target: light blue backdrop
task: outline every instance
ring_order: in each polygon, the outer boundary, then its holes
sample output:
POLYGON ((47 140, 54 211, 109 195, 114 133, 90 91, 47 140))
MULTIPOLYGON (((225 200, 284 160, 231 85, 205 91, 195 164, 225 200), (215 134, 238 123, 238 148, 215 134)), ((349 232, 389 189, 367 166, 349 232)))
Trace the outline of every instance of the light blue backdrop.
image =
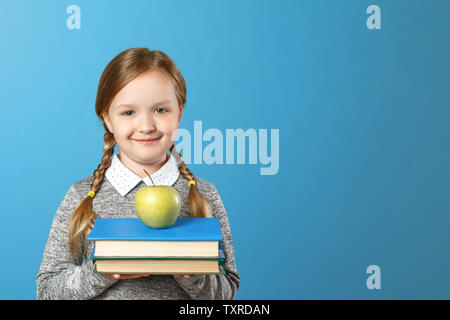
POLYGON ((0 135, 2 141, 0 222, 1 230, 0 299, 35 299, 35 280, 53 217, 60 202, 72 183, 92 174, 101 159, 104 131, 94 112, 97 85, 103 68, 118 53, 129 48, 142 46, 167 52, 182 71, 188 85, 188 100, 180 127, 193 131, 194 121, 202 121, 203 130, 214 127, 225 134, 226 129, 279 129, 279 172, 274 175, 260 175, 261 163, 224 165, 191 164, 189 168, 197 175, 215 184, 228 211, 241 283, 236 299, 450 299, 450 275, 450 158, 449 143, 450 5, 450 1, 241 1, 237 0, 217 1, 21 1, 0 2, 0 101, 2 116, 0 135), (81 9, 81 29, 68 29, 66 8, 75 4, 81 9), (366 268, 375 264, 381 269, 381 289, 368 289, 366 268), (367 29, 368 5, 378 5, 381 10, 381 29, 367 29))

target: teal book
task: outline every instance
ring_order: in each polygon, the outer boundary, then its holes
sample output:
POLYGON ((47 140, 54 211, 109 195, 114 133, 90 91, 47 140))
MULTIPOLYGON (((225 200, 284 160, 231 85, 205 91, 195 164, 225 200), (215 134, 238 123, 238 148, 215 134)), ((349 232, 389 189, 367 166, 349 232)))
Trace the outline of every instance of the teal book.
POLYGON ((171 258, 213 258, 218 259, 220 252, 222 236, 219 218, 198 218, 185 217, 177 219, 175 223, 169 228, 156 229, 146 226, 139 218, 100 218, 96 220, 93 228, 86 240, 95 242, 95 257, 98 258, 156 258, 160 257, 171 258))

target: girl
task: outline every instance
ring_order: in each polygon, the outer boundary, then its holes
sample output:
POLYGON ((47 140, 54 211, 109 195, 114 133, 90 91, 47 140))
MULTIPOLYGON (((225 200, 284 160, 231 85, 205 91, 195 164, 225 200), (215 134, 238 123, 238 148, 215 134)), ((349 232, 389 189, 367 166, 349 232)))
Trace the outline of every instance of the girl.
POLYGON ((236 268, 233 244, 227 215, 221 199, 214 185, 192 174, 173 144, 186 100, 186 85, 183 77, 173 61, 163 52, 144 48, 131 48, 117 55, 106 67, 99 82, 95 108, 105 130, 102 160, 92 175, 71 185, 57 211, 52 224, 39 271, 36 278, 37 288, 37 299, 234 299, 240 284, 240 278, 236 268), (214 275, 107 275, 94 273, 92 261, 87 258, 93 250, 93 243, 87 241, 87 236, 92 228, 96 218, 137 218, 133 201, 137 191, 145 185, 153 185, 146 173, 150 174, 154 184, 174 186, 182 198, 180 217, 219 217, 223 236, 222 245, 225 254, 224 265, 226 274, 214 275), (120 149, 120 154, 113 154, 116 142, 120 149))

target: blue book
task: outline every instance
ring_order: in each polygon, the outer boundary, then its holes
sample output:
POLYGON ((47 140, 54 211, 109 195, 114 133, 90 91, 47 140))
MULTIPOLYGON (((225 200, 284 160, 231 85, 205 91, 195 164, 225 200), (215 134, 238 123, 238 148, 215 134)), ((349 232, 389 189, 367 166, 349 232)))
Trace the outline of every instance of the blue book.
POLYGON ((173 225, 169 228, 157 229, 146 226, 139 218, 104 218, 96 219, 94 226, 87 239, 88 241, 107 240, 139 240, 180 241, 222 241, 222 235, 219 218, 201 218, 179 217, 173 225))
POLYGON ((157 229, 146 226, 139 218, 102 218, 96 219, 94 226, 87 239, 89 241, 95 241, 95 256, 99 258, 103 257, 114 258, 174 257, 183 257, 187 258, 194 257, 219 257, 219 246, 221 247, 222 234, 219 219, 217 218, 203 218, 179 217, 173 225, 169 228, 157 229))

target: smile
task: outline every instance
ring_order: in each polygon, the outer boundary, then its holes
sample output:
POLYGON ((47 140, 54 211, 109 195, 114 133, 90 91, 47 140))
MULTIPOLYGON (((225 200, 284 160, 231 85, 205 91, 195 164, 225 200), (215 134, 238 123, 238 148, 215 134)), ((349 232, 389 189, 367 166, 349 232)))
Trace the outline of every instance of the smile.
POLYGON ((158 138, 156 139, 141 140, 131 139, 133 140, 140 143, 144 145, 148 145, 152 144, 156 141, 160 139, 161 138, 158 138))

